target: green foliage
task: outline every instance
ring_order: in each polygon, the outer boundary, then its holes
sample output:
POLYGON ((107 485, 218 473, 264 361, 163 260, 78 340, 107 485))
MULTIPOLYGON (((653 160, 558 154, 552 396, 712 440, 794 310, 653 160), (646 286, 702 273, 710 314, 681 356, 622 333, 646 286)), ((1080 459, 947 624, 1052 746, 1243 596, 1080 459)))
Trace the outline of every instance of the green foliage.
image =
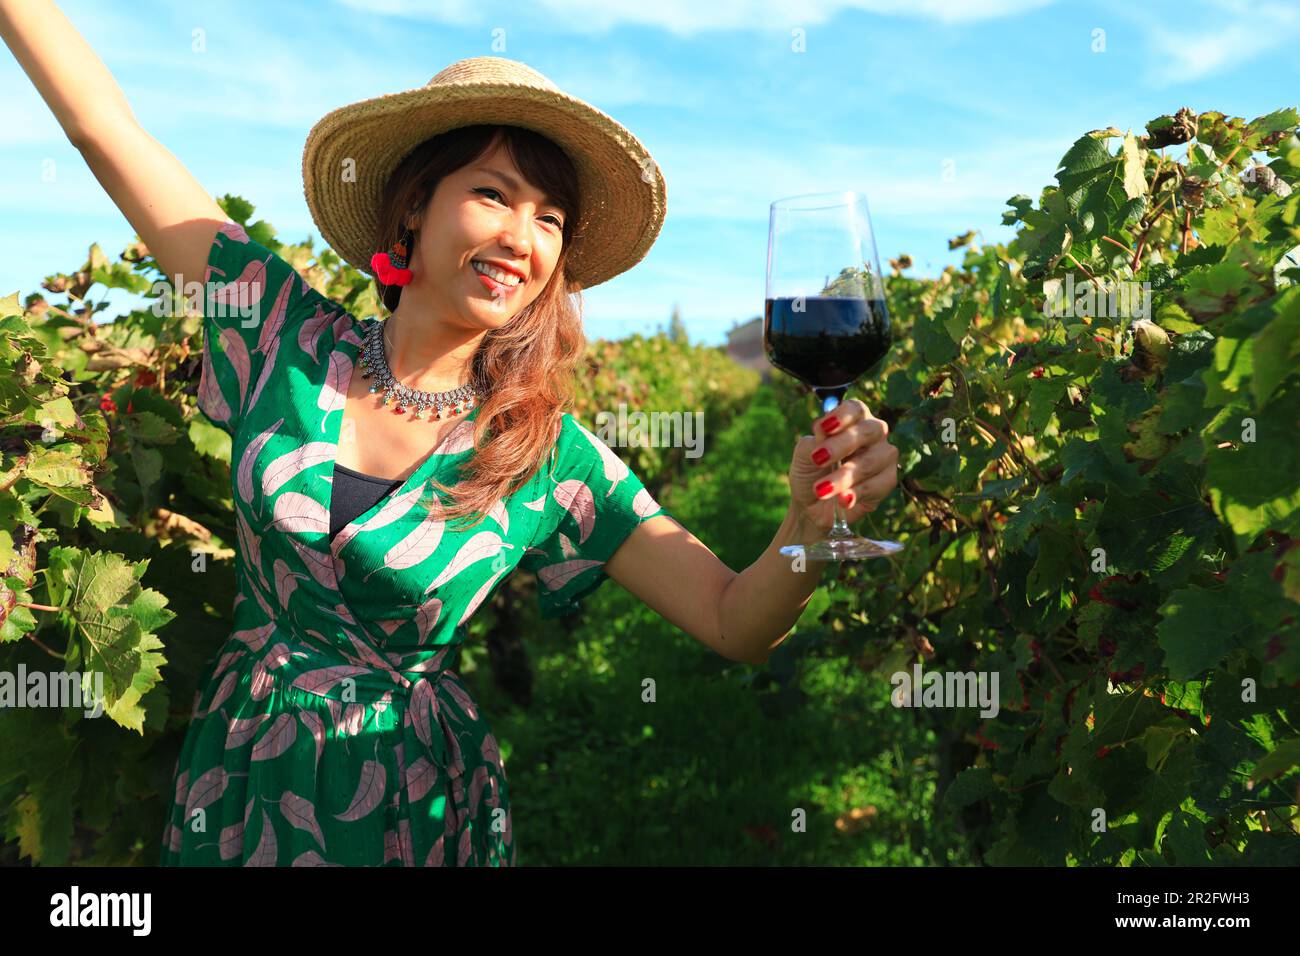
MULTIPOLYGON (((708 449, 709 436, 717 434, 747 403, 759 384, 759 374, 734 362, 722 348, 693 345, 685 338, 662 333, 649 337, 638 334, 616 341, 598 340, 589 344, 586 375, 580 379, 572 412, 590 428, 599 429, 602 415, 608 416, 609 444, 615 448, 620 406, 625 406, 624 416, 634 412, 682 414, 685 435, 685 417, 699 417, 703 448, 708 449)), ((687 457, 688 447, 656 443, 659 432, 646 430, 643 443, 620 449, 623 457, 653 494, 686 478, 697 459, 687 457)))
POLYGON ((1156 150, 1151 139, 1112 129, 1090 132, 1073 143, 1040 198, 1012 197, 1005 221, 1020 227, 1010 244, 968 249, 962 266, 929 281, 896 277, 886 284, 896 343, 878 381, 866 382, 864 399, 900 449, 900 488, 863 525, 883 537, 912 532, 889 574, 871 565, 847 570, 852 586, 821 617, 840 637, 817 652, 875 659, 885 634, 898 663, 932 670, 997 672, 1002 712, 985 723, 974 710, 926 711, 942 738, 960 749, 943 812, 960 814, 984 863, 1051 865, 1275 864, 1300 862, 1295 759, 1300 680, 1300 370, 1295 363, 1300 292, 1280 264, 1300 240, 1300 194, 1292 191, 1300 161, 1294 109, 1247 121, 1213 112, 1162 118, 1149 127, 1188 145, 1181 157, 1156 150), (1150 289, 1149 314, 1136 290, 1150 289))

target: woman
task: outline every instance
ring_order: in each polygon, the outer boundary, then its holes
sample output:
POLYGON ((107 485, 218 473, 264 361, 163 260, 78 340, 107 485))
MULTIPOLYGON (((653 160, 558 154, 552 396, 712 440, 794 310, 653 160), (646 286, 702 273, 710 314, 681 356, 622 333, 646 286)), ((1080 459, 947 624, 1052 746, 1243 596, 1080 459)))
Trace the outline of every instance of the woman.
POLYGON ((766 553, 738 575, 657 505, 636 476, 566 409, 585 344, 573 293, 612 278, 641 260, 657 236, 666 207, 660 170, 634 135, 522 64, 490 56, 459 61, 419 88, 335 109, 311 130, 303 157, 306 199, 325 240, 348 262, 377 273, 389 319, 357 321, 229 219, 172 155, 137 125, 110 75, 51 2, 0 0, 0 31, 72 140, 169 278, 205 282, 205 338, 199 408, 230 435, 238 547, 235 631, 204 673, 177 768, 161 859, 164 865, 510 865, 516 862, 507 780, 495 739, 454 670, 473 611, 519 565, 537 574, 543 614, 563 614, 610 576, 671 622, 731 661, 762 663, 792 627, 816 586, 822 564, 796 569, 777 549, 818 539, 832 523, 832 493, 856 521, 893 489, 897 454, 883 426, 857 399, 842 403, 796 444, 790 469, 791 506, 766 553))

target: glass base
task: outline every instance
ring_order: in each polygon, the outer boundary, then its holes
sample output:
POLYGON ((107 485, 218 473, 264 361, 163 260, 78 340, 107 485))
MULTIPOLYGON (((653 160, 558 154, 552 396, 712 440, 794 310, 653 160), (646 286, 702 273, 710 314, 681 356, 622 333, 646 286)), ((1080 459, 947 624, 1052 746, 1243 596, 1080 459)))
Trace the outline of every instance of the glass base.
POLYGON ((837 561, 860 560, 887 556, 903 550, 904 544, 894 541, 869 539, 854 535, 839 537, 829 537, 808 545, 791 545, 780 548, 780 553, 789 556, 804 555, 808 560, 823 561, 837 561))

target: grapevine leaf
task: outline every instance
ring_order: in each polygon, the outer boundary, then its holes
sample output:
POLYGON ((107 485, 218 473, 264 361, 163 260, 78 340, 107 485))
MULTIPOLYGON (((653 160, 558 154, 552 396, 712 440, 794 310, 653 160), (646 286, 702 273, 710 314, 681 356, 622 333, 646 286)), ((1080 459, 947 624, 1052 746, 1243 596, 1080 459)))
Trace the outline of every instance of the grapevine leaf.
POLYGON ((1215 666, 1239 643, 1238 638, 1247 628, 1239 609, 1224 591, 1210 591, 1197 587, 1186 587, 1174 592, 1159 610, 1163 618, 1157 628, 1157 640, 1165 652, 1165 659, 1170 676, 1176 680, 1188 680, 1199 676, 1207 669, 1215 666))
POLYGON ((943 315, 933 317, 923 314, 917 317, 913 333, 922 358, 931 367, 941 366, 953 360, 959 353, 960 349, 958 343, 954 342, 948 331, 943 315))
POLYGON ((1259 533, 1270 528, 1293 533, 1300 531, 1300 485, 1295 478, 1300 472, 1300 453, 1294 437, 1300 429, 1300 377, 1292 376, 1264 412, 1231 423, 1239 430, 1229 438, 1237 440, 1237 447, 1219 448, 1215 437, 1208 436, 1206 446, 1206 473, 1213 505, 1235 534, 1240 547, 1247 547, 1259 533), (1254 426, 1253 442, 1244 440, 1251 423, 1244 419, 1251 418, 1254 426))
POLYGON ((1131 131, 1124 138, 1122 147, 1123 167, 1123 188, 1126 196, 1130 199, 1135 199, 1146 194, 1147 190, 1147 185, 1144 174, 1143 161, 1136 138, 1131 131))
POLYGON ((1266 779, 1283 776, 1300 765, 1300 737, 1293 737, 1280 743, 1271 751, 1258 761, 1252 774, 1252 780, 1257 784, 1266 779))
POLYGON ((225 462, 229 462, 232 442, 229 434, 199 416, 195 416, 189 423, 188 434, 197 451, 201 454, 225 462))
POLYGON ((960 809, 990 796, 996 789, 991 770, 983 767, 968 767, 960 772, 953 780, 944 796, 945 806, 951 811, 960 809))
POLYGON ((1124 493, 1136 494, 1143 490, 1144 482, 1135 464, 1114 460, 1100 443, 1071 438, 1062 450, 1060 458, 1064 466, 1061 482, 1062 487, 1068 487, 1077 479, 1102 484, 1124 493))
POLYGON ((1300 285, 1287 290, 1276 302, 1278 316, 1255 335, 1252 353, 1255 358, 1251 387, 1256 407, 1263 408, 1287 375, 1294 373, 1300 353, 1300 285))
POLYGON ((1075 549, 1074 540, 1054 530, 1046 530, 1035 537, 1038 550, 1037 559, 1029 574, 1025 594, 1033 602, 1057 590, 1071 573, 1075 549))
POLYGON ((175 615, 165 607, 166 599, 159 593, 141 587, 139 581, 149 561, 128 562, 122 555, 110 552, 88 553, 67 546, 51 549, 49 569, 50 594, 70 620, 80 641, 86 680, 94 673, 102 673, 105 710, 118 724, 143 733, 144 710, 139 706, 141 698, 162 678, 158 668, 166 661, 160 651, 163 644, 150 630, 165 625, 175 615))

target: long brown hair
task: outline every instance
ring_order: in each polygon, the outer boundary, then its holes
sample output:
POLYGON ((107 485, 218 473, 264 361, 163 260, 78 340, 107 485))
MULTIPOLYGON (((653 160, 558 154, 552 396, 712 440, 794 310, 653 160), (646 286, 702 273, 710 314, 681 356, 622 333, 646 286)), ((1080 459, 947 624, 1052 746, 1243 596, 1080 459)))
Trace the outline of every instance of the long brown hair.
MULTIPOLYGON (((383 190, 375 249, 387 250, 401 235, 406 218, 425 209, 441 179, 474 161, 502 141, 525 180, 551 198, 564 211, 561 250, 553 274, 539 296, 504 326, 485 333, 472 359, 471 378, 483 388, 473 431, 474 451, 464 468, 462 480, 450 488, 433 479, 430 484, 453 500, 440 506, 445 519, 478 515, 469 528, 481 522, 492 505, 531 478, 547 460, 557 438, 564 411, 573 399, 578 371, 587 347, 581 322, 581 288, 569 280, 564 269, 567 255, 582 212, 578 176, 571 160, 558 145, 538 132, 516 126, 479 124, 461 127, 433 136, 412 150, 397 167, 383 190)), ((377 281, 384 306, 392 313, 400 301, 402 286, 385 286, 377 281)))

